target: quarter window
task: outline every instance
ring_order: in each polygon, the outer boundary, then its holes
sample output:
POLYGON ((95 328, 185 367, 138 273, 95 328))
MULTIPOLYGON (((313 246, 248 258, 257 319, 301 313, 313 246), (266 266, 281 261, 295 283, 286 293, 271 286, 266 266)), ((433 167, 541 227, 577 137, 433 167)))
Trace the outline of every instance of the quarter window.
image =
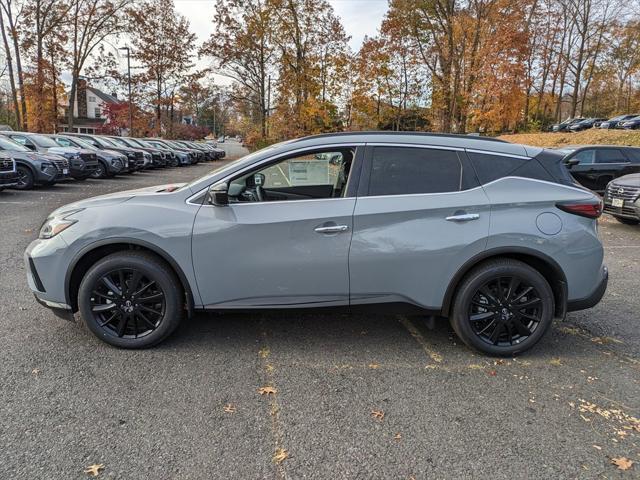
POLYGON ((596 163, 627 163, 628 161, 622 152, 618 149, 605 149, 597 150, 596 157, 596 163))
POLYGON ((369 195, 392 195, 454 192, 462 190, 462 165, 458 156, 457 152, 447 150, 405 147, 375 147, 373 151, 369 187, 369 195))
POLYGON ((485 184, 498 179, 511 176, 548 181, 554 181, 545 168, 534 158, 517 158, 508 156, 470 152, 467 153, 475 168, 481 183, 485 184))

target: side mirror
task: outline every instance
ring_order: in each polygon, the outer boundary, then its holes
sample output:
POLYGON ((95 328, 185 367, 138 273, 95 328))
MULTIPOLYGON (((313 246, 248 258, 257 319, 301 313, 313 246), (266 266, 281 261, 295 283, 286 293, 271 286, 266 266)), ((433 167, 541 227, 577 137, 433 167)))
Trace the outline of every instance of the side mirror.
POLYGON ((219 206, 224 206, 228 205, 228 184, 223 182, 212 185, 208 190, 207 197, 207 201, 210 205, 219 206))
POLYGON ((576 159, 571 159, 566 161, 565 160, 565 165, 570 169, 574 166, 579 164, 580 162, 580 160, 576 159))
POLYGON ((34 145, 30 144, 25 144, 24 146, 28 148, 33 151, 36 151, 36 147, 34 145))

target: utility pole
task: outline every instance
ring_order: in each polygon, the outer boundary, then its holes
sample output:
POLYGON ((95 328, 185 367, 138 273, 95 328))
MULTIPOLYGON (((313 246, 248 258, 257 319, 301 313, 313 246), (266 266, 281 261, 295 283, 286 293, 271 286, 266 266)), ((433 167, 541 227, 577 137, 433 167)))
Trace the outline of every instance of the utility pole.
POLYGON ((118 50, 126 50, 127 54, 127 60, 128 82, 128 99, 129 107, 128 105, 129 115, 129 136, 133 136, 132 113, 132 98, 131 87, 131 83, 130 52, 130 47, 122 47, 118 50))

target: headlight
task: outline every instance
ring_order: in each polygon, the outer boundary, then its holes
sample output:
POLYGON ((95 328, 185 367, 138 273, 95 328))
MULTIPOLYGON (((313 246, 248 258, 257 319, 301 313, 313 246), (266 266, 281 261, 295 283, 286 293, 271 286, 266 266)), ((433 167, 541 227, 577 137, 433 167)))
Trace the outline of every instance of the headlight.
POLYGON ((53 168, 54 166, 52 163, 48 162, 42 162, 41 165, 41 170, 43 170, 43 171, 50 168, 53 168))
POLYGON ((45 221, 40 230, 39 237, 41 239, 49 239, 57 235, 79 221, 78 220, 66 218, 68 217, 83 210, 84 209, 78 209, 64 212, 59 215, 49 218, 45 221))
POLYGON ((79 157, 81 156, 77 153, 65 153, 64 155, 66 159, 73 160, 81 158, 79 157))

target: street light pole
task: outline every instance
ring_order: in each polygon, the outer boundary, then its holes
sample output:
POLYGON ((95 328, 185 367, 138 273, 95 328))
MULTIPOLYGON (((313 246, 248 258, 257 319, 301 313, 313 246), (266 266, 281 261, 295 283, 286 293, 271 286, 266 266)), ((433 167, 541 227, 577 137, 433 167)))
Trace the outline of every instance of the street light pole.
POLYGON ((122 47, 118 50, 126 50, 127 54, 127 60, 128 82, 128 96, 129 108, 128 106, 129 112, 129 136, 133 136, 132 113, 132 101, 131 84, 130 51, 130 47, 122 47))

